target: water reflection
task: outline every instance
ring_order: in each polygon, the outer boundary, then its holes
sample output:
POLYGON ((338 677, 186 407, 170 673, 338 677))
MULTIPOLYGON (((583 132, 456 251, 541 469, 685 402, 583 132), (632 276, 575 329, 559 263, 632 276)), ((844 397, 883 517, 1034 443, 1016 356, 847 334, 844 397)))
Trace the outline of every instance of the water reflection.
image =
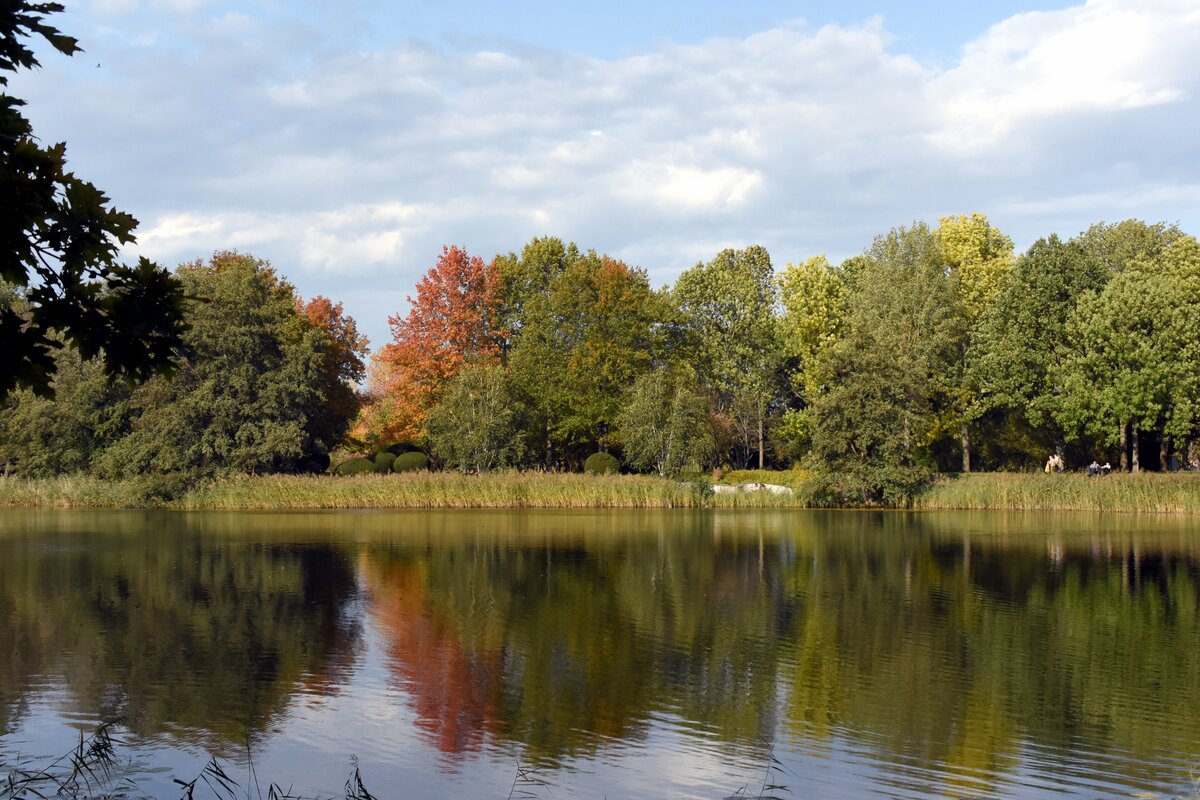
POLYGON ((324 692, 347 681, 362 623, 344 613, 357 591, 352 560, 335 545, 239 541, 214 542, 182 518, 109 518, 127 524, 112 528, 16 534, 9 529, 0 542, 0 651, 13 656, 0 662, 0 731, 14 729, 32 693, 47 686, 69 690, 73 715, 86 720, 120 719, 126 728, 144 737, 170 732, 222 753, 269 727, 299 685, 324 692))
MULTIPOLYGON (((0 654, 0 732, 17 731, 38 686, 62 683, 76 712, 97 719, 123 716, 132 730, 148 736, 200 731, 206 748, 237 746, 250 734, 267 747, 287 748, 290 700, 304 693, 375 692, 363 674, 382 668, 387 689, 361 702, 405 704, 412 727, 363 726, 363 737, 415 737, 459 773, 480 760, 522 758, 549 769, 587 765, 661 747, 666 731, 694 742, 697 752, 742 765, 765 765, 772 753, 799 774, 800 795, 975 796, 1072 792, 1091 797, 1179 789, 1200 757, 1200 625, 1197 620, 1200 543, 1194 522, 1183 518, 879 513, 407 513, 350 514, 0 515, 0 654)), ((425 771, 428 760, 377 768, 425 771)))

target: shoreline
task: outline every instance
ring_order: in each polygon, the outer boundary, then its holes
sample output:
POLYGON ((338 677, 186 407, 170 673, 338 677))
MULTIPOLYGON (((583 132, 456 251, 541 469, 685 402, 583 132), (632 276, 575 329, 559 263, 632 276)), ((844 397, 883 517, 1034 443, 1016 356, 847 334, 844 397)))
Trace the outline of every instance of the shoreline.
MULTIPOLYGON (((38 479, 0 477, 0 509, 35 508, 113 509, 154 508, 181 510, 450 509, 728 508, 809 509, 837 507, 818 502, 814 482, 799 471, 784 473, 755 473, 753 479, 713 484, 705 480, 683 481, 653 476, 627 475, 598 476, 568 473, 508 472, 469 476, 453 472, 364 475, 346 477, 283 475, 225 477, 177 487, 174 499, 163 497, 152 479, 111 481, 81 475, 38 479), (790 485, 791 492, 736 490, 735 485, 776 483, 790 485)), ((913 499, 908 510, 1076 511, 1200 515, 1200 473, 1141 473, 1090 477, 1076 473, 1057 474, 997 472, 939 476, 913 499)))

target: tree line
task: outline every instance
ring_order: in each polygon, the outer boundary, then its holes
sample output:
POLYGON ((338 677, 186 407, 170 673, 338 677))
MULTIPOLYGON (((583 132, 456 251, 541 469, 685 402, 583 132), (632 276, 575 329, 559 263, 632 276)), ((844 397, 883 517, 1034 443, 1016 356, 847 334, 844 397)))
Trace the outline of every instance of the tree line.
MULTIPOLYGON (((629 470, 672 475, 722 468, 812 466, 848 499, 900 502, 937 472, 1039 467, 1052 452, 1077 466, 1096 457, 1128 470, 1194 464, 1200 432, 1200 244, 1174 225, 1133 220, 1093 226, 1072 239, 1046 236, 1017 257, 1011 239, 977 213, 895 228, 840 265, 817 256, 776 269, 762 246, 726 251, 681 273, 673 285, 654 288, 645 270, 549 236, 487 261, 448 246, 417 285, 407 313, 390 318, 392 337, 366 364, 367 343, 341 305, 320 297, 306 302, 265 261, 227 251, 175 270, 187 300, 182 355, 173 371, 135 386, 73 350, 58 351, 53 400, 27 389, 11 395, 0 413, 0 462, 8 472, 34 476, 86 470, 109 478, 144 474, 317 471, 336 447, 366 453, 400 442, 425 449, 440 466, 467 471, 507 468, 576 469, 594 452, 612 453, 629 470)), ((26 297, 10 286, 4 306, 19 315, 26 297)))
POLYGON ((504 467, 577 468, 591 452, 615 452, 630 469, 670 474, 721 467, 785 467, 801 461, 831 476, 836 489, 853 498, 896 500, 908 495, 936 472, 1031 468, 1057 452, 1076 465, 1098 457, 1131 470, 1195 463, 1200 427, 1200 245, 1174 225, 1133 220, 1095 226, 1068 240, 1049 235, 1017 257, 1011 239, 980 214, 943 217, 934 229, 920 222, 879 235, 865 252, 836 265, 819 256, 775 270, 764 247, 728 250, 683 272, 672 286, 653 289, 644 270, 549 237, 487 262, 449 246, 419 284, 408 314, 391 318, 393 339, 375 355, 356 433, 369 441, 411 439, 426 442, 446 466, 466 470, 504 467))

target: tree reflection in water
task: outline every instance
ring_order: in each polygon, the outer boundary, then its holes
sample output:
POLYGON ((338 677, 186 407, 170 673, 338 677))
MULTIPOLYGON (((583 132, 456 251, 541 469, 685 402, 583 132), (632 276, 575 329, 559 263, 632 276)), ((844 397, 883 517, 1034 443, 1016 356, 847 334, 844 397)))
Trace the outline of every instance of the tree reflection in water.
MULTIPOLYGON (((769 753, 816 770, 850 756, 876 764, 887 794, 994 794, 1031 773, 1058 787, 1099 779, 1133 792, 1186 783, 1190 755, 1200 751, 1199 545, 1186 518, 872 513, 416 513, 343 515, 175 515, 107 517, 104 532, 79 535, 46 518, 0 522, 0 666, 0 730, 15 730, 33 692, 61 680, 76 710, 95 720, 121 715, 138 735, 184 737, 218 752, 278 728, 287 742, 287 704, 302 694, 330 696, 359 680, 367 620, 377 634, 389 682, 413 711, 417 734, 455 770, 474 758, 521 759, 548 769, 655 747, 666 729, 731 762, 765 764, 769 753)), ((374 735, 407 737, 394 727, 374 735)))

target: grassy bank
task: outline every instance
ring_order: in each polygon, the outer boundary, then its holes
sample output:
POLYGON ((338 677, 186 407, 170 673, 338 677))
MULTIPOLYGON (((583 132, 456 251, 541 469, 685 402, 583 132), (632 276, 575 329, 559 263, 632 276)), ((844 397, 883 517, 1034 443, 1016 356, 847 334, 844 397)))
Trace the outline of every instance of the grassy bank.
POLYGON ((26 479, 0 475, 0 507, 21 508, 125 508, 147 506, 147 494, 143 482, 133 481, 107 481, 85 475, 69 475, 50 478, 26 479))
POLYGON ((920 509, 1079 511, 1173 513, 1200 514, 1200 473, 1166 473, 1116 474, 1103 477, 1089 477, 1080 473, 1056 474, 1034 473, 977 473, 968 475, 939 477, 931 486, 914 500, 914 507, 920 509))
MULTIPOLYGON (((289 510, 377 508, 434 509, 469 508, 800 508, 812 505, 811 474, 799 470, 787 472, 750 471, 729 474, 723 482, 787 484, 796 489, 790 496, 763 492, 711 493, 704 482, 684 482, 649 476, 595 476, 556 473, 512 472, 472 476, 449 472, 346 476, 265 476, 229 478, 173 487, 170 501, 163 498, 158 485, 146 480, 111 482, 82 476, 36 479, 0 478, 0 507, 95 508, 161 507, 178 509, 289 510)), ((1040 473, 981 473, 940 477, 912 503, 916 509, 1094 511, 1200 514, 1200 475, 1189 473, 1124 475, 1090 478, 1080 474, 1047 475, 1040 473)))
POLYGON ((803 507, 805 495, 780 496, 763 493, 712 494, 703 483, 682 482, 650 476, 596 476, 557 473, 511 472, 469 476, 450 471, 338 477, 284 475, 224 478, 187 487, 171 501, 160 500, 138 481, 110 482, 80 476, 30 480, 0 477, 0 507, 114 508, 154 506, 179 509, 276 510, 379 508, 436 509, 467 508, 584 508, 803 507))

